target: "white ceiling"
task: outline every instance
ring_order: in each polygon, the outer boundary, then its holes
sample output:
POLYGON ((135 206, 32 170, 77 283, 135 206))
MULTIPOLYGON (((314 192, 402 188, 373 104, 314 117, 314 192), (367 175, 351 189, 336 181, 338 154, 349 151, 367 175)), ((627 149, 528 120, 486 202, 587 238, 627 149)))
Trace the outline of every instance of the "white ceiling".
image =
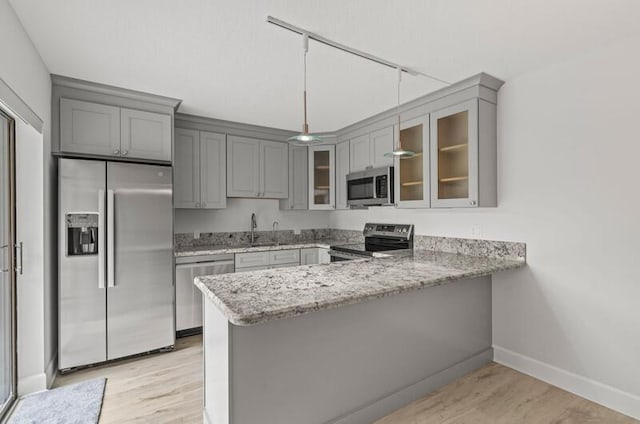
MULTIPOLYGON (((449 81, 456 81, 483 71, 505 80, 544 65, 624 37, 640 33, 640 1, 634 0, 348 0, 182 0, 10 0, 15 10, 51 72, 59 74, 183 99, 182 112, 299 131, 302 118, 302 44, 300 36, 266 23, 268 14, 345 44, 449 81)), ((392 107, 396 103, 395 71, 311 41, 308 59, 309 119, 311 131, 331 131, 392 107)), ((403 102, 440 88, 441 84, 422 77, 405 76, 402 87, 403 102)))

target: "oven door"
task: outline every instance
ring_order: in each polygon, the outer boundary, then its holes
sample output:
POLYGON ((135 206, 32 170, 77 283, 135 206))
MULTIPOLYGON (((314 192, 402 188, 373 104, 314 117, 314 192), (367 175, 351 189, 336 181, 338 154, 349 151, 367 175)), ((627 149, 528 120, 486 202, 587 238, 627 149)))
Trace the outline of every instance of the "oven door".
POLYGON ((329 252, 331 262, 336 262, 352 260, 357 259, 361 259, 365 258, 364 256, 331 249, 329 252))

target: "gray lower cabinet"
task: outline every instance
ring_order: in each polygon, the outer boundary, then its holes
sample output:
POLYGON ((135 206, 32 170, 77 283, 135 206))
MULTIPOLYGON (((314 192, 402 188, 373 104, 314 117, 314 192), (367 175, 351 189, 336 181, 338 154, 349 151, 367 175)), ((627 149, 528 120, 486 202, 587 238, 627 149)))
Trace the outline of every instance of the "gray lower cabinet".
POLYGON ((289 145, 288 149, 289 161, 288 165, 289 171, 289 196, 285 199, 280 201, 280 208, 291 210, 304 210, 308 209, 308 148, 305 146, 289 145))
POLYGON ((347 200, 347 187, 346 178, 350 171, 350 145, 349 141, 336 144, 336 154, 335 158, 336 174, 335 190, 336 196, 336 209, 348 209, 347 200))
POLYGON ((111 106, 64 98, 60 99, 60 147, 63 152, 105 156, 118 155, 120 150, 120 108, 111 106))
POLYGON ((227 141, 227 197, 287 199, 288 195, 288 145, 285 143, 260 140, 244 137, 229 135, 227 141))
POLYGON ((167 115, 136 110, 120 108, 121 138, 120 142, 121 146, 120 151, 121 156, 125 157, 164 161, 171 161, 172 139, 171 117, 167 115))
POLYGON ((313 248, 306 248, 300 249, 300 265, 323 264, 330 263, 329 249, 323 248, 315 247, 313 248))
POLYGON ((174 207, 179 208, 196 208, 217 209, 226 208, 226 135, 217 133, 204 132, 188 129, 176 128, 175 134, 174 187, 174 207))
POLYGON ((235 271, 239 272, 254 271, 258 270, 282 268, 296 266, 300 265, 301 253, 301 249, 286 249, 280 250, 240 253, 235 254, 235 271))
POLYGON ((170 115, 142 111, 71 99, 60 98, 60 150, 65 153, 138 159, 170 162, 172 147, 172 123, 170 115))

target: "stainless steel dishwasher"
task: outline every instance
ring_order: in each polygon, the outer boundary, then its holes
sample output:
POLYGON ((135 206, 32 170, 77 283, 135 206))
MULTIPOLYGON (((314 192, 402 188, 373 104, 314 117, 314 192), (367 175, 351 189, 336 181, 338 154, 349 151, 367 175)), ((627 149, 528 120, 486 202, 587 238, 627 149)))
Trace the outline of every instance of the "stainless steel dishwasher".
POLYGON ((225 254, 223 255, 203 255, 183 257, 176 258, 176 298, 176 330, 179 336, 198 333, 201 329, 203 320, 202 317, 202 296, 201 292, 194 284, 194 279, 199 276, 214 275, 234 272, 234 254, 225 254))

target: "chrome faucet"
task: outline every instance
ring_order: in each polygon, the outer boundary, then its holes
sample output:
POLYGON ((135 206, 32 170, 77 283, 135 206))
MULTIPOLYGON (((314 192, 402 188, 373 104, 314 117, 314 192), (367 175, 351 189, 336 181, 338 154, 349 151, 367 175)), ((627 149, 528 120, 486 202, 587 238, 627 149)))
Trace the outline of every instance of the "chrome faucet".
POLYGON ((255 242, 255 231, 253 230, 257 229, 257 224, 256 217, 255 213, 252 213, 251 216, 251 226, 250 224, 251 232, 250 236, 251 238, 251 244, 254 244, 255 242))
POLYGON ((278 245, 277 234, 279 224, 278 221, 274 221, 272 225, 272 229, 273 243, 276 245, 278 245))

